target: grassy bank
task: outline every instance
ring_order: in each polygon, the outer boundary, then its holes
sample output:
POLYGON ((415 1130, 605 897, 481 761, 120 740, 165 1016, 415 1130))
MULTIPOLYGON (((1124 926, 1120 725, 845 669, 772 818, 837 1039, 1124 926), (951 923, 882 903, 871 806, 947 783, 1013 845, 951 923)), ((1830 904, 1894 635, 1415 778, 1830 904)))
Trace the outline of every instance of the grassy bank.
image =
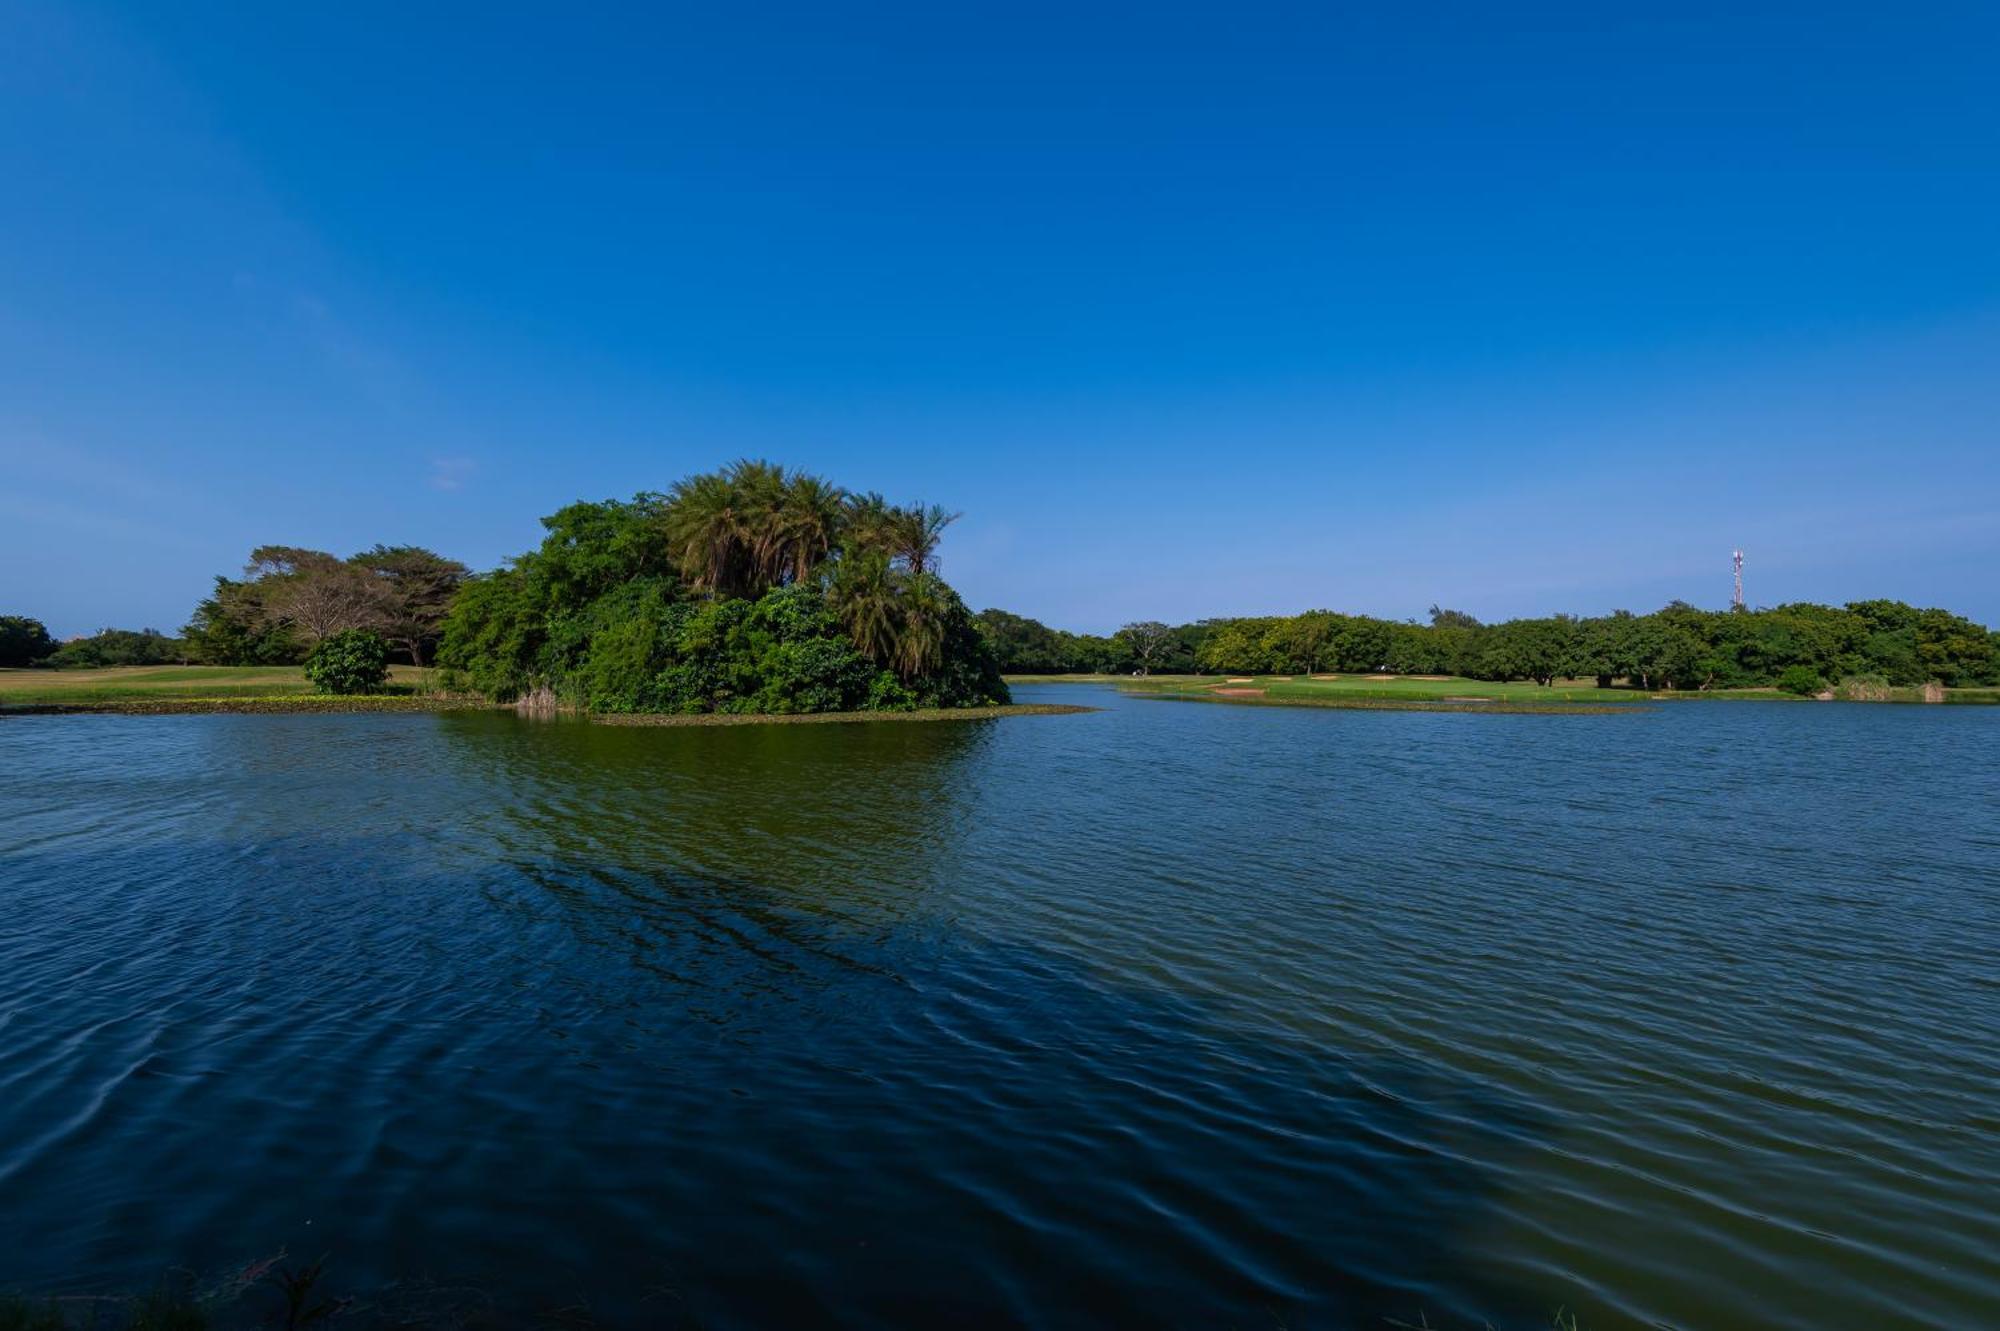
MULTIPOLYGON (((316 696, 301 667, 139 666, 80 670, 0 669, 0 706, 53 705, 105 702, 250 699, 266 701, 301 696, 316 696)), ((431 691, 434 671, 393 665, 388 692, 377 697, 419 697, 431 691)))
MULTIPOLYGON (((231 713, 330 713, 439 711, 497 706, 475 697, 438 691, 431 671, 394 666, 388 693, 337 697, 315 693, 298 667, 199 667, 159 666, 70 671, 0 670, 0 714, 106 713, 148 715, 231 713)), ((731 726, 735 725, 974 720, 1004 716, 1082 713, 1098 709, 1064 704, 1017 704, 956 709, 798 714, 597 715, 589 719, 603 724, 657 726, 731 726)))
POLYGON ((89 714, 151 715, 407 713, 489 708, 493 705, 475 698, 444 695, 354 695, 342 696, 301 694, 268 696, 102 698, 17 704, 12 702, 0 703, 0 715, 66 715, 89 714))
MULTIPOLYGON (((1528 682, 1500 682, 1438 676, 1337 675, 1280 676, 1045 677, 1045 683, 1087 679, 1116 685, 1124 692, 1140 696, 1238 704, 1343 707, 1385 710, 1489 711, 1543 713, 1625 711, 1645 703, 1676 701, 1806 701, 1770 688, 1654 693, 1620 687, 1598 688, 1593 680, 1559 680, 1550 687, 1528 682)), ((1956 689, 1943 691, 1945 703, 2000 704, 2000 689, 1956 689)), ((1900 687, 1873 701, 1923 703, 1923 689, 1900 687)))

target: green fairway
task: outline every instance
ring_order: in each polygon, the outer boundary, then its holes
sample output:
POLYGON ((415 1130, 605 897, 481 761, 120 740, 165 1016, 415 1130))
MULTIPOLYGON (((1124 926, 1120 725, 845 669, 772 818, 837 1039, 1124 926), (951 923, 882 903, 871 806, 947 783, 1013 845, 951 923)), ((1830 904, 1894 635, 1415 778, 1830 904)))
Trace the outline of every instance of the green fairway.
MULTIPOLYGON (((1114 683, 1127 692, 1161 697, 1220 702, 1337 706, 1432 706, 1451 709, 1534 710, 1617 707, 1659 701, 1804 701, 1773 688, 1663 692, 1650 692, 1622 687, 1600 688, 1589 679, 1558 680, 1552 687, 1527 681, 1497 682, 1458 677, 1345 674, 1273 676, 1166 676, 1151 678, 1078 677, 1114 683)), ((2000 703, 2000 690, 1970 688, 1944 690, 1944 703, 2000 703)), ((1922 689, 1897 688, 1876 701, 1914 703, 1924 701, 1922 689)))
MULTIPOLYGON (((271 698, 311 694, 313 690, 299 667, 139 666, 78 670, 0 669, 0 706, 53 705, 113 701, 271 698)), ((405 666, 391 667, 391 693, 414 694, 428 687, 433 671, 405 666)))
POLYGON ((1554 688, 1521 682, 1502 683, 1455 677, 1331 675, 1323 676, 1217 676, 1127 679, 1118 681, 1122 690, 1135 695, 1180 700, 1241 704, 1340 707, 1395 710, 1596 711, 1628 707, 1648 701, 1650 694, 1624 689, 1597 689, 1592 681, 1561 681, 1554 688))
MULTIPOLYGON (((1549 688, 1530 682, 1495 682, 1456 677, 1343 674, 1318 676, 1203 677, 1196 681, 1135 679, 1122 682, 1132 690, 1174 692, 1208 692, 1224 698, 1249 698, 1261 696, 1269 700, 1330 701, 1342 699, 1427 701, 1486 700, 1518 702, 1611 704, 1644 701, 1649 693, 1621 688, 1599 689, 1592 680, 1564 680, 1549 688)), ((1780 697, 1774 690, 1743 691, 1749 696, 1780 697)))

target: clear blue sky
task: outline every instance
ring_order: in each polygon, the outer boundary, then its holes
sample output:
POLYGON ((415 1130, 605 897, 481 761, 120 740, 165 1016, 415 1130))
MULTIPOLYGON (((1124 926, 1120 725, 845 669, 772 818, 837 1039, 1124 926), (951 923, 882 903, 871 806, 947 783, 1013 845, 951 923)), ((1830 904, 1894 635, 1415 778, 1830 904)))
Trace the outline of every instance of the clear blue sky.
POLYGON ((211 580, 265 541, 350 552, 378 541, 423 543, 487 568, 538 540, 537 517, 574 498, 621 496, 748 454, 963 510, 944 568, 968 598, 1076 628, 1321 606, 1406 617, 1438 601, 1486 616, 1727 602, 1729 549, 1746 547, 1753 602, 1891 595, 2000 619, 2000 5, 862 5, 542 6, 0 3, 0 613, 33 613, 63 636, 107 625, 178 627, 211 580))

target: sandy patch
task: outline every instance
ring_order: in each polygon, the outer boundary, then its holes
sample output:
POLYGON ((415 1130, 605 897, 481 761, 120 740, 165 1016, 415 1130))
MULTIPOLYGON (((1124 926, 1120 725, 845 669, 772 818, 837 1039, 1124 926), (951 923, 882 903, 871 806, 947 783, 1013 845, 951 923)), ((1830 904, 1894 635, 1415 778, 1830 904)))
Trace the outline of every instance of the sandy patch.
POLYGON ((1217 687, 1210 691, 1219 696, 1241 697, 1250 696, 1264 696, 1267 691, 1261 688, 1245 688, 1217 687))

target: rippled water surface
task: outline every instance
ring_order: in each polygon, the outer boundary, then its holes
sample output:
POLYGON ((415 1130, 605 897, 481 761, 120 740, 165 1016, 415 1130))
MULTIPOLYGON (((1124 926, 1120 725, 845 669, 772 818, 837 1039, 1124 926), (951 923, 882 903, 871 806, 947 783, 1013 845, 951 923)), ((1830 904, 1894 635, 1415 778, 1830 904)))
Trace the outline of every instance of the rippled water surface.
POLYGON ((640 730, 473 715, 0 718, 0 1286, 53 1291, 142 1285, 173 1264, 207 1271, 271 1251, 329 1252, 336 1285, 365 1290, 426 1278, 467 1284, 523 1311, 578 1305, 613 1323, 1305 1327, 1545 1324, 1565 1304, 1590 1328, 2000 1326, 2000 710, 1688 703, 1628 716, 1474 716, 1236 708, 1142 701, 1054 686, 1023 695, 1105 704, 1102 714, 957 724, 640 730))

